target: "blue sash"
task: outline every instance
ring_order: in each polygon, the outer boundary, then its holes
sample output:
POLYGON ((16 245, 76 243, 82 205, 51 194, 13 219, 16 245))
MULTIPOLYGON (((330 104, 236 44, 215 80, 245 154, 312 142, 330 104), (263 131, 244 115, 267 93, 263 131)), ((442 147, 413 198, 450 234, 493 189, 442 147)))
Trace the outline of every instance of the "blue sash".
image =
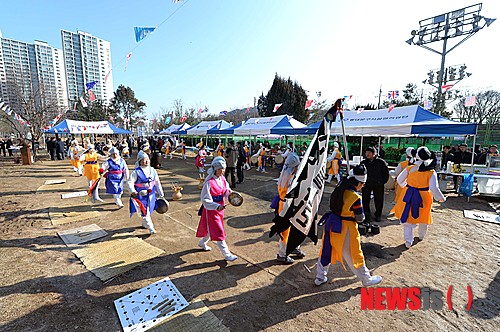
MULTIPOLYGON (((224 195, 218 195, 216 196, 212 196, 213 201, 217 203, 222 202, 224 197, 224 195)), ((202 212, 204 208, 203 203, 199 209, 198 214, 198 216, 201 216, 202 214, 202 212)))
POLYGON ((423 201, 421 196, 420 191, 428 191, 430 187, 421 188, 417 188, 407 185, 407 190, 404 197, 403 196, 403 201, 405 205, 402 215, 400 219, 402 223, 406 222, 409 216, 411 211, 411 216, 416 220, 419 216, 419 208, 423 206, 423 201))

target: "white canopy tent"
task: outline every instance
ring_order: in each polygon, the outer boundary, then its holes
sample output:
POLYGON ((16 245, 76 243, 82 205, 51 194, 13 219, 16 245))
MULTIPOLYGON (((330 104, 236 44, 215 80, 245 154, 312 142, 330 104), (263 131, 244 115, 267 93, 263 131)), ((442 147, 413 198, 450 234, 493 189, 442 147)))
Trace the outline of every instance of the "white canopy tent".
MULTIPOLYGON (((207 131, 213 128, 215 128, 222 129, 231 127, 230 123, 224 120, 217 120, 215 121, 203 121, 187 129, 185 133, 184 134, 184 130, 181 134, 190 135, 194 135, 203 136, 207 135, 207 131)), ((179 132, 179 130, 176 131, 179 132)))

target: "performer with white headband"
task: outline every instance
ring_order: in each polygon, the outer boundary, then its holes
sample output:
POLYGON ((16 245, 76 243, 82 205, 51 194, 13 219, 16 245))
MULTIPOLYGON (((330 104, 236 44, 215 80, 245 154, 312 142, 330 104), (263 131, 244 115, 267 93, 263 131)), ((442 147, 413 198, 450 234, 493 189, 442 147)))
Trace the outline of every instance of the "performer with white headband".
POLYGON ((321 221, 326 220, 321 249, 317 265, 317 272, 315 281, 315 285, 319 286, 328 281, 327 274, 331 263, 341 262, 345 269, 344 260, 351 270, 362 282, 364 287, 379 284, 383 279, 379 276, 372 276, 366 266, 360 243, 360 235, 358 231, 357 223, 364 221, 364 213, 359 192, 367 180, 367 175, 366 168, 362 165, 357 165, 352 169, 349 177, 341 182, 337 186, 331 196, 330 201, 330 207, 331 211, 324 215, 321 221))
MULTIPOLYGON (((294 152, 290 152, 284 162, 283 168, 277 183, 278 187, 279 201, 277 209, 278 215, 282 212, 286 194, 300 163, 300 157, 294 152)), ((278 247, 277 261, 282 262, 286 264, 290 264, 294 262, 294 259, 286 255, 286 250, 290 228, 279 234, 280 237, 278 247)), ((301 258, 307 255, 298 247, 293 250, 291 254, 301 258)))
POLYGON ((121 200, 121 197, 123 193, 124 183, 129 177, 129 170, 127 165, 123 158, 120 157, 118 149, 116 147, 112 147, 109 151, 110 157, 107 161, 104 162, 99 170, 101 174, 108 172, 104 175, 106 178, 105 183, 106 189, 106 193, 112 194, 115 200, 115 204, 119 206, 120 208, 124 206, 121 200))
POLYGON ((334 148, 331 155, 327 158, 327 161, 332 162, 331 166, 328 170, 328 178, 326 182, 330 183, 333 177, 334 175, 338 184, 341 180, 340 175, 340 166, 342 163, 341 158, 342 160, 341 152, 340 154, 339 147, 339 143, 334 141, 333 146, 334 148))
POLYGON ((414 165, 409 166, 401 172, 397 179, 398 184, 402 187, 401 198, 396 204, 395 209, 395 216, 400 220, 404 227, 404 238, 406 248, 410 248, 414 242, 413 231, 418 225, 418 239, 421 240, 425 237, 428 229, 428 225, 432 223, 431 209, 433 200, 433 197, 440 202, 445 202, 446 198, 440 190, 438 186, 438 180, 434 168, 433 158, 431 160, 431 153, 427 147, 420 147, 417 151, 414 165))
POLYGON ((79 146, 78 140, 74 139, 71 143, 71 146, 69 150, 68 149, 68 154, 70 158, 71 165, 73 166, 73 170, 78 173, 79 177, 83 175, 83 165, 81 161, 80 162, 80 158, 84 151, 83 147, 79 146))
POLYGON ((216 242, 225 259, 229 261, 233 261, 239 258, 231 253, 225 241, 226 235, 224 227, 224 212, 225 206, 228 202, 228 195, 232 192, 224 176, 226 165, 225 158, 218 156, 213 159, 210 167, 207 172, 207 176, 201 194, 202 205, 198 214, 200 219, 196 234, 200 239, 198 246, 207 251, 212 250, 208 245, 209 240, 216 242))
POLYGON ((143 151, 139 151, 134 171, 131 172, 128 182, 128 186, 131 193, 130 206, 130 216, 132 217, 133 213, 137 211, 143 219, 142 222, 142 226, 150 231, 151 235, 156 233, 151 217, 151 213, 155 210, 156 196, 163 197, 164 193, 156 170, 150 166, 150 160, 147 154, 143 151))
MULTIPOLYGON (((416 149, 412 147, 408 147, 406 150, 406 159, 403 161, 399 162, 399 163, 395 170, 389 172, 392 177, 396 179, 399 175, 405 169, 410 165, 414 164, 417 151, 416 149)), ((402 187, 396 181, 395 184, 395 196, 394 201, 397 203, 401 198, 402 187)), ((393 208, 390 212, 390 213, 394 213, 395 211, 395 207, 393 207, 393 208)))

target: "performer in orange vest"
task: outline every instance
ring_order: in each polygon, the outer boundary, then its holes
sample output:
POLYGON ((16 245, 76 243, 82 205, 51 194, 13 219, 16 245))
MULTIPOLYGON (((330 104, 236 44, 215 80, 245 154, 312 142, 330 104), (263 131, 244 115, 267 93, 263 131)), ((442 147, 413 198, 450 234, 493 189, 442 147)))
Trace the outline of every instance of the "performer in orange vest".
MULTIPOLYGON (((283 209, 283 203, 285 200, 285 196, 288 190, 289 186, 293 180, 295 174, 300 163, 299 156, 294 152, 290 152, 284 162, 283 168, 281 172, 280 176, 278 180, 278 187, 279 201, 277 209, 277 214, 281 213, 283 209)), ((279 245, 278 248, 277 261, 282 262, 286 264, 290 264, 294 262, 294 259, 286 255, 286 250, 290 228, 285 231, 280 233, 279 245)), ((300 246, 293 250, 291 254, 301 258, 306 257, 305 253, 301 250, 300 246)))
MULTIPOLYGON (((397 178, 401 172, 409 166, 414 164, 417 150, 409 146, 406 150, 406 160, 400 162, 397 167, 394 171, 390 171, 390 175, 394 178, 397 179, 397 178)), ((395 180, 395 196, 394 200, 397 204, 401 197, 402 187, 395 180)), ((390 212, 390 213, 394 213, 395 211, 395 207, 393 207, 393 208, 390 212)))
POLYGON ((338 184, 340 181, 340 166, 342 162, 341 160, 342 158, 341 154, 339 150, 339 145, 338 141, 333 143, 334 148, 331 155, 326 159, 332 163, 330 168, 328 170, 328 178, 326 182, 330 183, 334 175, 336 178, 338 184))
POLYGON ((224 156, 224 149, 225 149, 224 145, 220 139, 218 145, 216 149, 217 156, 225 157, 224 156))
POLYGON ((400 220, 404 227, 404 238, 406 248, 410 248, 414 242, 413 231, 418 225, 418 237, 421 241, 425 236, 428 229, 428 225, 432 223, 431 209, 433 200, 433 197, 440 202, 445 202, 446 198, 439 189, 437 176, 434 170, 434 164, 431 158, 431 152, 425 147, 420 147, 417 151, 414 165, 409 166, 401 172, 397 179, 398 184, 402 187, 401 198, 396 204, 395 209, 395 216, 400 220))
POLYGON ((183 139, 182 139, 180 144, 181 148, 181 155, 183 160, 184 160, 188 159, 186 157, 186 145, 183 139))
POLYGON ((258 172, 261 171, 264 173, 266 172, 265 169, 266 156, 266 152, 264 147, 262 143, 259 143, 259 150, 253 155, 258 158, 258 166, 257 170, 258 172))
POLYGON ((320 254, 317 265, 317 272, 315 281, 315 285, 319 286, 328 281, 327 276, 330 264, 339 262, 345 267, 344 260, 351 270, 362 282, 364 287, 379 284, 383 279, 379 276, 372 276, 366 266, 364 256, 361 250, 360 239, 357 223, 364 221, 364 214, 362 205, 360 192, 367 179, 367 173, 366 168, 362 165, 358 165, 353 168, 349 177, 339 183, 332 194, 330 200, 330 207, 331 211, 324 215, 320 222, 326 220, 325 225, 320 254))

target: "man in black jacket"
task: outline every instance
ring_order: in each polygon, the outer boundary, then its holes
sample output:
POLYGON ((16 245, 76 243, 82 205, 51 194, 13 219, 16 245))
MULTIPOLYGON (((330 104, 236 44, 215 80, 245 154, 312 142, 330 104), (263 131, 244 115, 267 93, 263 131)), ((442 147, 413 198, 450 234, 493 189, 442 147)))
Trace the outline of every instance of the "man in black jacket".
POLYGON ((244 167, 246 160, 246 155, 241 141, 240 140, 237 144, 238 157, 237 166, 237 176, 238 180, 237 184, 243 183, 244 179, 244 167))
POLYGON ((467 151, 467 145, 466 143, 462 143, 459 147, 459 151, 454 153, 454 164, 472 164, 472 160, 473 156, 475 161, 476 158, 476 154, 474 152, 474 157, 472 153, 467 151))
POLYGON ((441 163, 440 168, 442 169, 446 169, 447 167, 447 162, 449 161, 453 162, 454 160, 454 154, 449 150, 451 149, 450 146, 444 146, 443 149, 441 157, 441 163))
POLYGON ((235 170, 237 165, 238 159, 238 151, 237 151, 235 146, 234 145, 234 140, 231 140, 228 146, 225 151, 224 156, 226 160, 226 164, 227 164, 225 175, 227 181, 227 179, 230 174, 231 179, 231 183, 230 187, 235 189, 236 185, 235 170))
POLYGON ((57 137, 56 148, 56 154, 57 160, 64 160, 65 158, 65 146, 64 141, 63 143, 60 137, 58 139, 57 137))
POLYGON ((367 171, 367 180, 362 190, 362 203, 365 215, 365 220, 370 223, 371 219, 370 206, 371 194, 373 192, 375 207, 375 222, 380 222, 381 218, 384 200, 384 186, 389 178, 389 172, 387 163, 376 155, 376 150, 372 147, 368 147, 365 151, 366 158, 360 163, 366 167, 367 171))

